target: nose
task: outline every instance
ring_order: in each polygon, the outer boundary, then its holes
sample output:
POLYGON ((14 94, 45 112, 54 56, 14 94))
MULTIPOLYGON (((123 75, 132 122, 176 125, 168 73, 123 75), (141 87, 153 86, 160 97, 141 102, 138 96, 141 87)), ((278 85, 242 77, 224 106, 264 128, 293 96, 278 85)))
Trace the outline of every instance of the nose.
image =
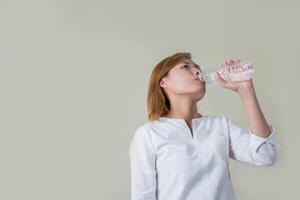
POLYGON ((195 75, 199 75, 201 71, 202 70, 196 70, 195 73, 195 75))
POLYGON ((197 79, 199 78, 200 70, 196 70, 194 74, 197 79))

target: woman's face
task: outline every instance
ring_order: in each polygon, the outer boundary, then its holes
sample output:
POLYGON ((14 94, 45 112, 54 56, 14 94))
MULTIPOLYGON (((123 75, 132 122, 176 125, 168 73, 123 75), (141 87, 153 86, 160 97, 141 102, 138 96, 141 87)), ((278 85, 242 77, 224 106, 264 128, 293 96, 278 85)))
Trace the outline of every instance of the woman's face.
POLYGON ((200 80, 198 77, 199 73, 201 73, 202 72, 200 67, 190 59, 185 59, 179 63, 171 69, 165 77, 163 77, 160 83, 161 87, 170 95, 192 95, 198 99, 201 99, 204 95, 206 90, 205 87, 205 82, 200 80))

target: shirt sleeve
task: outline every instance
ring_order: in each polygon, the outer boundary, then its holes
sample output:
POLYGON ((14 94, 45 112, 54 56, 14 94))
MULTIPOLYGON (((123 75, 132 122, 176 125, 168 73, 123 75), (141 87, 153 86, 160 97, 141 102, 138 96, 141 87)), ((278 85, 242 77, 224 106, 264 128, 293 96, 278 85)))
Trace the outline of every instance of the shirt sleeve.
POLYGON ((273 165, 277 158, 277 150, 279 146, 277 140, 275 133, 275 129, 273 128, 271 124, 268 124, 271 132, 271 134, 266 138, 255 135, 254 133, 239 126, 238 124, 231 120, 226 118, 228 129, 229 141, 230 139, 229 157, 233 159, 238 161, 242 161, 259 166, 273 165))
POLYGON ((129 149, 130 164, 131 176, 131 200, 156 200, 156 193, 155 195, 156 187, 156 155, 154 151, 154 147, 150 136, 147 131, 145 127, 141 126, 142 127, 138 127, 131 141, 129 149))

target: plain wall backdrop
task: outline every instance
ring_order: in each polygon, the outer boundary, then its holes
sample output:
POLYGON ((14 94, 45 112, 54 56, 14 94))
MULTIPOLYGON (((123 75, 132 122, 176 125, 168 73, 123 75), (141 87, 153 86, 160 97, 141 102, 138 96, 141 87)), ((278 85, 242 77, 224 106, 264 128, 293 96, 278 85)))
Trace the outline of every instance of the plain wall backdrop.
MULTIPOLYGON (((230 169, 236 194, 238 200, 267 200, 300 199, 299 185, 300 167, 299 103, 300 99, 299 89, 300 15, 300 2, 295 0, 277 1, 265 0, 239 1, 235 0, 219 1, 150 1, 134 0, 128 1, 56 0, 1 0, 0 5, 0 200, 126 200, 130 198, 129 144, 136 128, 147 121, 146 99, 148 79, 153 68, 160 60, 174 53, 186 51, 191 53, 194 61, 202 67, 214 67, 229 59, 250 60, 254 66, 254 83, 259 102, 267 120, 275 128, 280 147, 276 164, 268 167, 260 167, 230 160, 230 169)), ((249 127, 241 100, 238 95, 217 85, 207 85, 207 92, 198 105, 200 113, 207 115, 223 115, 234 120, 244 127, 249 127)))

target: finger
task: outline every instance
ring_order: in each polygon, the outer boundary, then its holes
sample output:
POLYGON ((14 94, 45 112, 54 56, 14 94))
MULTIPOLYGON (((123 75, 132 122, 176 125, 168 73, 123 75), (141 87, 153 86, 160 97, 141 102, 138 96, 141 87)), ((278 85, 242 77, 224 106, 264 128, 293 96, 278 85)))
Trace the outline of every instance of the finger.
POLYGON ((230 60, 225 60, 224 64, 229 65, 230 64, 230 60))
POLYGON ((241 61, 242 60, 234 60, 234 64, 236 65, 240 65, 241 61))
POLYGON ((241 60, 236 60, 236 66, 241 67, 241 60))
POLYGON ((227 60, 226 59, 225 64, 230 65, 234 64, 234 60, 230 59, 232 60, 227 60))

